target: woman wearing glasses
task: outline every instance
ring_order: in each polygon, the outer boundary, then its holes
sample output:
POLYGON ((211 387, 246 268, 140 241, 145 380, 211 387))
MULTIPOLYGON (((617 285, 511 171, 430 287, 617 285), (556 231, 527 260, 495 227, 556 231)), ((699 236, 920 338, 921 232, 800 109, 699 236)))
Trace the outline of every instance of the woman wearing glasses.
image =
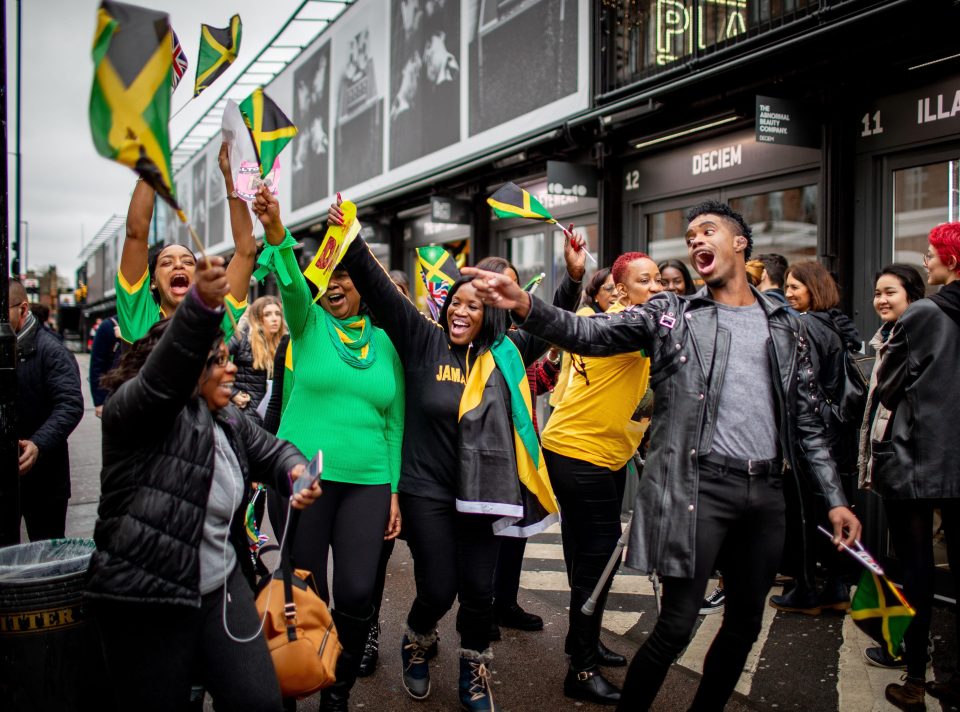
MULTIPOLYGON (((649 422, 653 404, 648 394, 649 358, 639 352, 600 358, 571 355, 572 366, 563 397, 542 433, 543 449, 551 481, 561 509, 563 545, 571 593, 566 651, 570 656, 570 665, 564 684, 565 696, 601 704, 616 705, 621 692, 601 675, 599 665, 624 666, 627 660, 604 647, 599 638, 603 609, 613 576, 606 584, 593 616, 584 615, 580 609, 592 592, 621 535, 620 510, 625 487, 626 465, 637 450, 649 422)), ((619 312, 644 302, 663 289, 658 266, 645 253, 631 252, 620 255, 610 270, 621 302, 606 311, 616 319, 619 312)))

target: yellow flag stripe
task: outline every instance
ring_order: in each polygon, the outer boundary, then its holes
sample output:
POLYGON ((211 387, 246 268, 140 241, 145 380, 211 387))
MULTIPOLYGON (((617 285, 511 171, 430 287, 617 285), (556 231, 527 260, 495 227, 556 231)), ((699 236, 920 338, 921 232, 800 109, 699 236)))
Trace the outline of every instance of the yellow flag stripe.
POLYGON ((525 206, 519 206, 509 203, 505 203, 489 198, 487 202, 492 207, 499 210, 512 213, 518 217, 531 218, 539 220, 554 225, 557 221, 553 218, 544 218, 541 214, 533 212, 529 206, 529 194, 524 199, 525 206))
POLYGON ((438 280, 453 284, 454 280, 444 272, 441 269, 450 257, 448 252, 444 251, 442 258, 436 264, 432 264, 426 260, 418 257, 419 263, 425 272, 425 276, 428 281, 435 277, 438 280))
POLYGON ((134 168, 140 156, 139 147, 142 143, 145 152, 158 169, 165 185, 172 186, 167 163, 166 153, 159 144, 153 131, 143 118, 143 112, 153 100, 158 90, 168 79, 171 58, 168 51, 171 40, 168 33, 132 84, 126 88, 107 57, 102 60, 96 70, 97 79, 106 100, 112 111, 112 122, 108 137, 109 144, 117 148, 117 161, 134 168), (133 131, 136 135, 131 139, 127 131, 133 131))

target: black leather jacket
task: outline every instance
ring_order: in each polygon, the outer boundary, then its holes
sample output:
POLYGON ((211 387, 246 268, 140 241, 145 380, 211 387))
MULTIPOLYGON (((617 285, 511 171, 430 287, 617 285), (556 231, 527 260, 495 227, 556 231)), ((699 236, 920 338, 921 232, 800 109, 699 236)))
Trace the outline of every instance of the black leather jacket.
POLYGON ((956 379, 960 362, 960 326, 930 299, 922 299, 911 304, 893 328, 877 376, 876 395, 884 406, 893 412, 888 429, 888 440, 873 444, 873 481, 875 490, 885 497, 900 499, 945 498, 960 498, 960 469, 958 465, 958 443, 960 439, 960 421, 951 410, 960 400, 960 382, 956 379))
POLYGON ((103 413, 103 463, 100 501, 94 535, 96 550, 91 559, 86 593, 87 597, 147 603, 165 603, 200 607, 199 547, 214 465, 214 418, 222 426, 237 457, 245 484, 243 501, 232 519, 231 538, 242 571, 252 583, 253 568, 244 530, 244 514, 250 495, 250 481, 264 482, 282 497, 290 494, 288 470, 307 461, 292 444, 272 436, 230 405, 213 415, 195 391, 222 318, 222 311, 211 311, 199 303, 192 292, 180 304, 168 328, 136 377, 125 383, 107 399, 103 413))
MULTIPOLYGON (((617 314, 598 315, 590 319, 577 318, 534 299, 531 311, 521 327, 567 350, 585 355, 602 356, 645 349, 651 360, 651 387, 656 395, 651 430, 651 446, 635 503, 627 565, 645 572, 656 570, 663 576, 692 577, 694 569, 699 456, 711 452, 721 380, 710 375, 724 373, 730 340, 718 326, 716 306, 705 289, 687 298, 663 291, 645 304, 617 314)), ((778 375, 774 384, 781 451, 795 473, 801 458, 830 507, 846 505, 836 469, 823 436, 823 424, 817 412, 816 374, 810 359, 808 340, 799 319, 783 305, 753 290, 768 317, 771 338, 768 343, 771 373, 778 375)))

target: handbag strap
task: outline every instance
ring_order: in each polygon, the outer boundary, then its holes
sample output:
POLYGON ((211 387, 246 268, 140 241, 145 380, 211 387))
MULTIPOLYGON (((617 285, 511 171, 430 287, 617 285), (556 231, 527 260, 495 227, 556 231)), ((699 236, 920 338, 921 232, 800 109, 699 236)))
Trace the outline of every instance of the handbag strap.
MULTIPOLYGON (((280 550, 281 560, 280 568, 282 573, 284 597, 284 614, 288 640, 292 642, 297 640, 296 625, 296 606, 293 598, 292 581, 292 566, 290 558, 290 544, 289 535, 280 550)), ((291 515, 291 524, 294 532, 299 518, 299 510, 295 510, 291 515)))

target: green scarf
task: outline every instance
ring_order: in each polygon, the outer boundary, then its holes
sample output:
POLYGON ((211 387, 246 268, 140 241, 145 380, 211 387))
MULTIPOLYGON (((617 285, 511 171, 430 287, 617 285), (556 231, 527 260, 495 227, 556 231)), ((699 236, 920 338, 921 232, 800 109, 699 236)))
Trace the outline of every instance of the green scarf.
POLYGON ((337 319, 321 308, 331 341, 338 354, 343 361, 355 368, 362 369, 368 368, 376 362, 376 354, 372 340, 374 328, 368 317, 358 315, 342 320, 337 319))

